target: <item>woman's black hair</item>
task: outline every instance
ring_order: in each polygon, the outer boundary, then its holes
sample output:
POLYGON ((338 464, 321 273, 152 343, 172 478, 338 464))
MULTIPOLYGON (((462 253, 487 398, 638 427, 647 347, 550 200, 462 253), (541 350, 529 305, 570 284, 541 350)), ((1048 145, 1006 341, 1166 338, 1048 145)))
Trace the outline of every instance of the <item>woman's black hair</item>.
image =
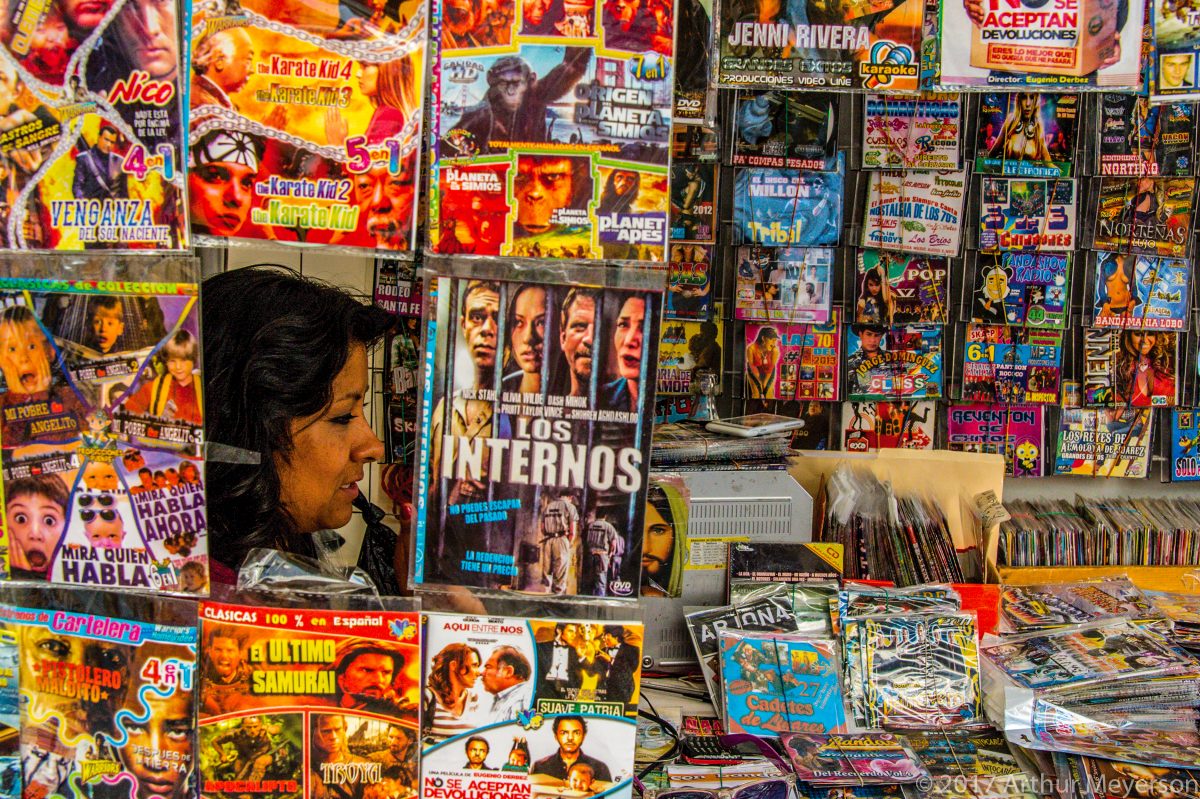
POLYGON ((376 345, 393 323, 391 315, 334 286, 271 264, 228 271, 210 278, 201 285, 202 327, 207 440, 259 454, 259 464, 246 464, 209 460, 206 470, 211 556, 236 571, 251 548, 266 547, 312 557, 317 554, 311 536, 299 535, 294 523, 281 506, 281 486, 275 458, 292 456, 291 425, 294 420, 322 412, 332 401, 332 382, 346 364, 353 344, 376 345))

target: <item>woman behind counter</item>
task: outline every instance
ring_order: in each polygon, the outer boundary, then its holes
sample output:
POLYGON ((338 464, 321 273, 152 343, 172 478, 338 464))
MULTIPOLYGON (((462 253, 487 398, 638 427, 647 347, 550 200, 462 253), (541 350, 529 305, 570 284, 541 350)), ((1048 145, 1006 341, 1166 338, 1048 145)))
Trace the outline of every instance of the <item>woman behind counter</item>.
MULTIPOLYGON (((202 328, 208 440, 260 455, 260 463, 248 464, 210 460, 207 465, 211 563, 213 582, 233 583, 246 554, 253 548, 270 548, 315 558, 320 554, 313 533, 341 528, 350 521, 354 507, 363 510, 369 525, 362 551, 396 550, 395 535, 378 521, 384 515, 361 495, 358 485, 368 465, 384 456, 384 445, 372 430, 363 408, 369 389, 368 354, 392 324, 392 316, 332 286, 280 267, 256 266, 219 274, 202 283, 202 328)), ((389 558, 359 559, 383 595, 400 593, 395 570, 389 558)))

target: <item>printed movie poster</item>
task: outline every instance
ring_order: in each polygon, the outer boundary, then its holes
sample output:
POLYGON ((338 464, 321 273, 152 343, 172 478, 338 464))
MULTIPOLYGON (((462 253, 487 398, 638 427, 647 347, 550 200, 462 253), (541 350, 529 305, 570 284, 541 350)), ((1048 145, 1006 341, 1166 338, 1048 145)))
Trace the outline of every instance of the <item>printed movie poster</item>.
POLYGON ((1095 253, 1094 292, 1092 314, 1094 327, 1134 328, 1160 330, 1184 330, 1188 324, 1191 283, 1191 262, 1187 259, 1111 253, 1095 253))
POLYGON ((1010 325, 1062 329, 1066 327, 1070 313, 1071 253, 1025 253, 1005 252, 1000 254, 977 258, 973 294, 971 300, 969 321, 989 325, 1010 325))
POLYGON ((6 529, 3 552, 8 577, 121 589, 135 588, 201 594, 208 592, 207 526, 204 491, 202 375, 196 284, 29 280, 0 278, 0 434, 6 529))
POLYGON ((762 91, 742 90, 735 94, 735 121, 732 138, 730 163, 735 166, 746 166, 831 171, 837 169, 837 108, 835 99, 831 96, 768 90, 762 91))
POLYGON ((1200 100, 1200 77, 1197 73, 1197 61, 1200 56, 1200 11, 1190 3, 1157 0, 1151 4, 1154 38, 1150 71, 1150 91, 1155 100, 1200 100))
POLYGON ((1200 413, 1193 409, 1176 409, 1171 412, 1170 455, 1170 480, 1175 481, 1200 481, 1200 453, 1196 450, 1200 441, 1200 413))
POLYGON ((849 452, 873 452, 883 449, 898 448, 928 450, 934 449, 934 439, 937 422, 937 403, 933 401, 867 402, 844 402, 842 413, 843 437, 841 450, 849 452))
POLYGON ((196 695, 196 614, 192 603, 143 598, 137 611, 114 595, 43 589, 21 589, 0 606, 0 666, 6 679, 2 690, 6 727, 5 754, 20 755, 19 771, 5 770, 5 795, 31 797, 101 796, 182 799, 196 794, 196 754, 194 746, 196 695))
POLYGON ((965 334, 961 400, 965 401, 999 404, 1057 404, 1062 375, 1063 331, 1053 329, 1014 328, 1003 325, 972 324, 967 325, 965 334))
POLYGON ((838 245, 841 236, 845 169, 845 155, 839 152, 836 171, 818 172, 785 169, 747 168, 735 170, 733 243, 780 247, 795 246, 806 247, 838 245))
POLYGON ((948 289, 949 267, 947 258, 908 255, 872 250, 860 250, 857 257, 856 296, 853 321, 859 324, 882 325, 887 326, 926 323, 943 324, 947 323, 949 302, 948 289))
POLYGON ((861 243, 863 247, 934 255, 957 256, 960 248, 964 203, 967 190, 966 176, 960 172, 891 171, 870 171, 866 187, 866 207, 861 243))
POLYGON ((1189 176, 1195 174, 1194 153, 1196 139, 1196 110, 1194 105, 1180 102, 1152 106, 1146 98, 1134 95, 1105 93, 1101 96, 1099 110, 1099 174, 1109 176, 1189 176))
POLYGON ((678 67, 675 78, 673 124, 678 125, 701 126, 716 113, 716 88, 711 82, 711 63, 714 29, 712 17, 712 0, 680 0, 677 13, 676 60, 678 67))
POLYGON ((632 797, 643 630, 642 624, 622 622, 605 624, 566 620, 553 621, 430 614, 423 616, 425 655, 422 683, 422 752, 420 796, 459 794, 469 797, 591 796, 632 797))
POLYGON ((381 799, 409 799, 418 791, 418 715, 422 664, 418 616, 415 612, 284 609, 207 603, 200 606, 201 663, 198 740, 202 798, 234 799, 247 793, 282 799, 377 796, 381 799))
POLYGON ((883 326, 852 324, 847 328, 846 367, 848 378, 847 400, 893 400, 939 398, 942 394, 944 372, 942 351, 943 328, 931 325, 910 325, 887 328, 883 326))
POLYGON ((427 332, 422 429, 430 432, 419 454, 415 581, 544 594, 629 597, 637 594, 658 343, 660 336, 661 291, 444 277, 439 280, 433 325, 427 332))
POLYGON ((719 384, 723 374, 723 358, 724 324, 719 312, 710 320, 667 320, 663 322, 659 348, 656 387, 658 395, 687 394, 696 393, 695 382, 696 376, 700 370, 708 370, 714 374, 719 384))
POLYGON ((193 0, 189 34, 191 46, 188 188, 193 228, 201 236, 331 245, 394 251, 413 251, 421 154, 427 17, 425 0, 399 0, 370 4, 352 0, 193 0))
POLYGON ((828 4, 804 1, 764 5, 755 0, 731 0, 721 3, 717 33, 718 64, 715 76, 719 88, 768 87, 789 90, 817 89, 915 91, 918 87, 919 49, 921 44, 924 7, 924 0, 882 0, 875 2, 840 0, 828 4))
POLYGON ((670 250, 665 317, 669 319, 701 319, 708 318, 712 304, 712 293, 713 245, 693 243, 671 243, 670 250))
POLYGON ((184 197, 183 94, 177 26, 181 5, 173 0, 102 0, 67 7, 43 2, 8 2, 0 29, 0 152, 4 187, 0 217, 0 249, 59 251, 102 250, 188 251, 190 244, 184 197))
POLYGON ((1068 177, 1075 173, 1075 159, 1078 125, 1080 117, 1080 96, 1073 94, 1019 92, 1015 93, 986 93, 981 96, 976 141, 975 172, 985 174, 1027 177, 1068 177))
POLYGON ((1138 3, 1124 4, 1117 0, 1081 0, 1074 4, 1048 5, 1038 0, 1011 0, 1004 3, 943 3, 940 21, 941 84, 947 86, 1076 90, 1081 89, 1135 90, 1141 86, 1140 61, 1145 7, 1138 3))
POLYGON ((839 371, 840 359, 840 311, 833 309, 830 322, 822 324, 776 323, 748 323, 745 327, 745 396, 750 400, 806 400, 837 401, 840 396, 839 371))
POLYGON ((830 319, 832 296, 831 276, 836 252, 831 248, 784 248, 743 246, 736 249, 737 277, 735 319, 825 323, 830 319))
POLYGON ((385 440, 389 461, 380 468, 380 485, 392 503, 391 512, 404 521, 411 521, 413 510, 412 494, 416 456, 418 387, 420 382, 421 317, 424 280, 416 274, 416 266, 413 261, 376 259, 374 304, 398 316, 400 322, 385 336, 384 395, 387 426, 385 440))
MULTIPOLYGON (((435 46, 431 95, 434 136, 429 205, 430 240, 436 253, 591 259, 667 261, 668 209, 676 199, 667 195, 674 92, 674 0, 650 0, 640 3, 598 3, 593 0, 534 0, 518 4, 490 4, 477 0, 433 0, 431 33, 435 46)), ((684 13, 683 24, 695 25, 684 13)))
POLYGON ((714 242, 717 228, 716 203, 719 168, 715 162, 694 162, 690 163, 674 163, 671 168, 670 224, 669 237, 672 241, 689 241, 714 242))
POLYGON ((1093 249, 1122 253, 1132 253, 1180 257, 1188 254, 1193 222, 1194 178, 1110 178, 1101 178, 1093 249))
POLYGON ((1063 409, 1058 434, 1054 475, 1081 475, 1097 477, 1115 477, 1144 478, 1148 473, 1153 416, 1150 408, 1104 408, 1100 409, 1063 409))
POLYGON ((1007 178, 982 177, 978 250, 985 252, 1017 251, 1070 252, 1077 247, 1076 222, 1076 183, 1073 179, 1007 178))
POLYGON ((954 451, 1003 454, 1006 462, 1006 474, 1015 477, 1039 477, 1044 475, 1044 410, 1042 406, 1023 406, 999 404, 952 405, 947 411, 947 449, 954 451))
POLYGON ((865 102, 862 166, 868 168, 915 169, 924 170, 959 170, 962 166, 961 139, 965 114, 961 95, 952 93, 931 93, 923 95, 867 94, 865 102))
POLYGON ((1090 327, 1083 330, 1083 356, 1084 360, 1083 401, 1085 406, 1157 407, 1175 406, 1177 400, 1179 360, 1176 332, 1157 330, 1122 330, 1090 327))

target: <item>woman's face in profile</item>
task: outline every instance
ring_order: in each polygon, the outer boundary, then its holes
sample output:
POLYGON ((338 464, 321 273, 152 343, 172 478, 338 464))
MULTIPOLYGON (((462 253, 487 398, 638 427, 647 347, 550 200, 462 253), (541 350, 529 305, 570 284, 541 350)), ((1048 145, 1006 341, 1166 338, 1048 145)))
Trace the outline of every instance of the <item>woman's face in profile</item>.
POLYGON ((364 414, 364 399, 369 389, 366 348, 357 342, 352 347, 345 366, 333 380, 331 405, 317 415, 293 420, 291 425, 292 449, 289 457, 278 456, 276 461, 281 487, 281 503, 301 534, 340 528, 349 522, 352 514, 352 504, 359 492, 357 484, 364 476, 366 463, 378 460, 384 455, 384 445, 372 430, 364 414))

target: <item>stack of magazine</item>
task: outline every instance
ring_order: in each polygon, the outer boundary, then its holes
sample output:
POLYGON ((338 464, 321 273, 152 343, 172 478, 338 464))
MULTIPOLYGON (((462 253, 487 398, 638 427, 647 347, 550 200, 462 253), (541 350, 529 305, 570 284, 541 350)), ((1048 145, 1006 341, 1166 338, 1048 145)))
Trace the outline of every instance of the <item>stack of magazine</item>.
POLYGON ((896 495, 889 484, 881 483, 867 470, 841 466, 832 475, 827 486, 824 522, 819 540, 840 544, 848 555, 845 564, 845 576, 850 579, 886 580, 902 587, 927 582, 963 582, 963 573, 945 515, 935 503, 927 497, 896 495))
POLYGON ((655 426, 651 454, 651 465, 656 468, 718 463, 735 465, 745 468, 778 465, 782 468, 783 458, 794 453, 790 446, 791 433, 745 437, 725 435, 708 431, 701 424, 687 423, 667 423, 655 426))
POLYGON ((1097 499, 1077 497, 1074 505, 1064 500, 1016 501, 1006 505, 1013 518, 1001 525, 998 558, 1002 565, 1016 566, 1187 565, 1200 563, 1200 502, 1189 499, 1097 499))

